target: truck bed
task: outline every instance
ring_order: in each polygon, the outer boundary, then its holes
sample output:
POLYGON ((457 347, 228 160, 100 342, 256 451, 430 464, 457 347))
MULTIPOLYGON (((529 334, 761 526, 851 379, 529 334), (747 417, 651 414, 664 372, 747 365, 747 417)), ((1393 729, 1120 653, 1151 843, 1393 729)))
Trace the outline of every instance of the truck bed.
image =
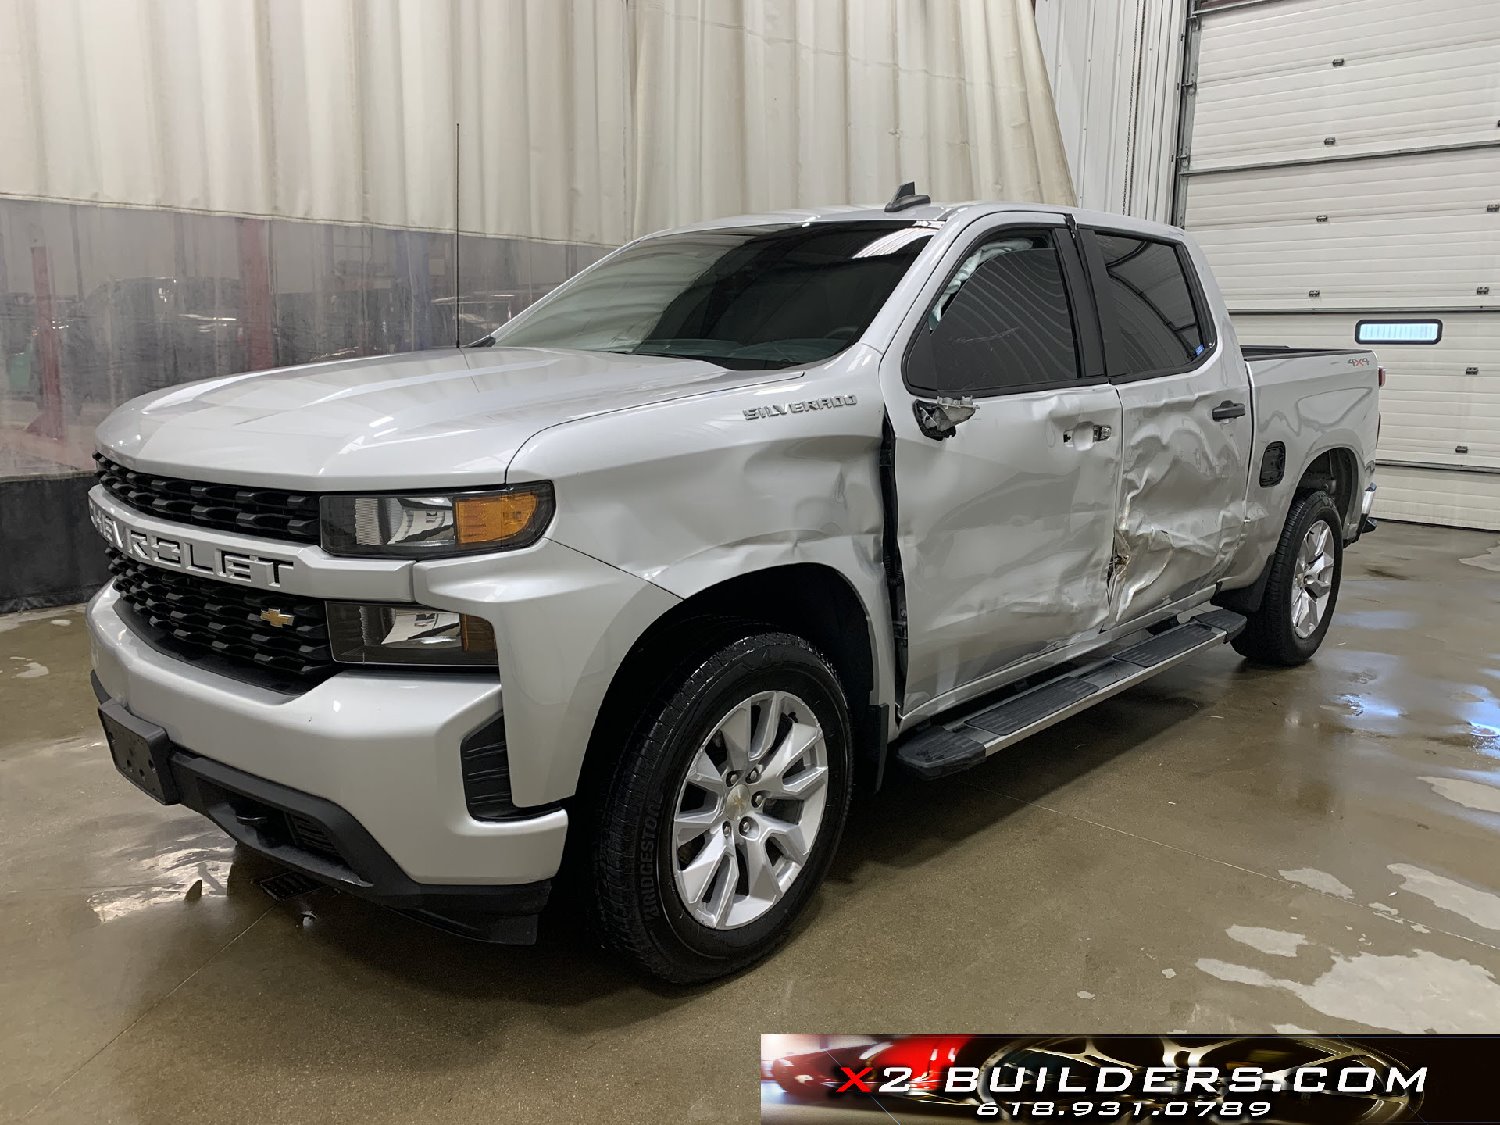
POLYGON ((1362 493, 1369 482, 1378 424, 1378 360, 1369 348, 1304 348, 1274 345, 1251 345, 1240 348, 1250 373, 1254 441, 1244 540, 1225 580, 1226 588, 1234 589, 1258 576, 1276 541, 1302 471, 1327 450, 1350 450, 1349 476, 1355 480, 1349 497, 1346 535, 1354 536, 1360 523, 1362 493), (1283 476, 1267 468, 1266 455, 1276 445, 1281 446, 1280 460, 1291 469, 1283 476))
POLYGON ((1259 360, 1302 358, 1316 356, 1359 354, 1368 350, 1363 348, 1316 348, 1294 347, 1287 345, 1241 345, 1241 353, 1247 362, 1259 360))

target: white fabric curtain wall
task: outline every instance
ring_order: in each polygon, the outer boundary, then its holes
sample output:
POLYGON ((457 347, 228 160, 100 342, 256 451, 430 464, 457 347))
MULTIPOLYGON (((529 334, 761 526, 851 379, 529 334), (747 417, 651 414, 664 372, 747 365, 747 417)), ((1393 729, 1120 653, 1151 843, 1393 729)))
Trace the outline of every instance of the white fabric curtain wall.
POLYGON ((710 216, 846 201, 884 202, 900 182, 910 179, 936 200, 991 198, 1072 203, 1072 190, 1029 0, 636 0, 635 140, 633 229, 636 233, 710 216))
POLYGON ((612 245, 647 230, 719 214, 855 200, 883 201, 903 178, 944 200, 985 197, 1071 202, 1072 191, 1029 0, 81 0, 0 0, 0 196, 438 230, 455 225, 455 121, 461 127, 458 224, 465 232, 612 245))
POLYGON ((462 125, 461 226, 465 231, 612 244, 625 236, 629 102, 629 15, 618 0, 0 0, 0 177, 0 195, 436 230, 454 228, 455 121, 462 125))

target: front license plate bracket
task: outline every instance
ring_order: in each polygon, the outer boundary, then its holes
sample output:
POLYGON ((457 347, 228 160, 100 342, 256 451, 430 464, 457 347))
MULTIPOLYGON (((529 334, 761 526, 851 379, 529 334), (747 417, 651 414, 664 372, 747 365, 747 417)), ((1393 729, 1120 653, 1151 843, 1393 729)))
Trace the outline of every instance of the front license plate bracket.
POLYGON ((117 769, 126 779, 162 804, 175 804, 181 799, 170 768, 171 742, 165 730, 133 714, 118 701, 110 700, 99 706, 99 716, 110 752, 117 769))

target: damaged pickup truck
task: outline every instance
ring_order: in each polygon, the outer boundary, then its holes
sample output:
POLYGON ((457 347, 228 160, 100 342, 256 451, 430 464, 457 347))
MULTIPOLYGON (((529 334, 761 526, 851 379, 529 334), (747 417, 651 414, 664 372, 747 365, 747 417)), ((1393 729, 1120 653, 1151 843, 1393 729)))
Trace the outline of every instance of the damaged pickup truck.
POLYGON ((601 939, 652 975, 701 981, 747 966, 782 942, 828 870, 853 795, 898 766, 927 779, 975 766, 1024 737, 1224 641, 1255 662, 1296 666, 1317 651, 1336 607, 1343 550, 1369 528, 1379 380, 1369 352, 1241 348, 1201 252, 1181 230, 1111 215, 1035 205, 935 205, 906 191, 885 207, 741 217, 645 237, 617 250, 473 346, 240 375, 162 390, 120 408, 101 425, 93 518, 109 549, 113 579, 87 609, 102 718, 118 769, 154 798, 203 812, 243 846, 336 887, 489 941, 528 942, 559 871, 580 883, 601 939))

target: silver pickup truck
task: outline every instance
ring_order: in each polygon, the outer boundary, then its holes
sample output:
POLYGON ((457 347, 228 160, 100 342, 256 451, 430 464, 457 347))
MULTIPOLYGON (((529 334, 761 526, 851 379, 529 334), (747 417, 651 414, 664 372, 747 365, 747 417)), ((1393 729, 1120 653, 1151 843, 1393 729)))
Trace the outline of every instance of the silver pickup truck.
POLYGON ((528 942, 559 871, 583 885, 601 941, 662 979, 700 981, 749 965, 781 943, 827 871, 853 795, 898 767, 929 779, 974 766, 1016 741, 1220 642, 1263 664, 1298 665, 1318 650, 1336 605, 1343 549, 1369 528, 1379 377, 1369 352, 1241 348, 1201 252, 1182 231, 1118 216, 1037 205, 934 205, 907 190, 886 206, 739 217, 649 236, 616 251, 470 347, 238 375, 166 389, 121 407, 100 426, 92 517, 108 548, 113 578, 87 609, 102 721, 119 771, 155 798, 203 812, 242 845, 324 882, 481 939, 528 942))

